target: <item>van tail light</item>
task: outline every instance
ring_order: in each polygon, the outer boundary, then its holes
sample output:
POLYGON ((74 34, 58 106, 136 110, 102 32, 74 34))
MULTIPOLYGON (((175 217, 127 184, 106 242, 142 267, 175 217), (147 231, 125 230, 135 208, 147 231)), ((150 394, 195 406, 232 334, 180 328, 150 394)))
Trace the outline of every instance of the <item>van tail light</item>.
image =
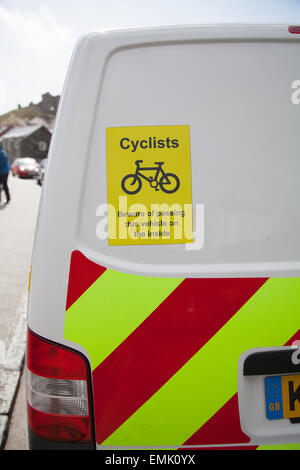
POLYGON ((89 366, 85 358, 79 353, 64 346, 57 345, 38 336, 28 330, 27 345, 27 365, 26 388, 28 412, 28 422, 30 430, 40 437, 51 441, 60 442, 93 443, 92 411, 90 380, 91 376, 89 366))

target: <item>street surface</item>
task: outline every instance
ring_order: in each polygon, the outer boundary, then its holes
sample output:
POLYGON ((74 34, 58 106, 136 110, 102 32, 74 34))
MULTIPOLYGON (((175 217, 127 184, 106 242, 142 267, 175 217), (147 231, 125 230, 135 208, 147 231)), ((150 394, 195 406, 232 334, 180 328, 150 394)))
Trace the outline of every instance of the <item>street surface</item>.
MULTIPOLYGON (((16 338, 15 331, 18 319, 16 313, 26 290, 30 268, 32 249, 36 222, 41 191, 35 180, 14 178, 10 174, 8 182, 11 194, 11 201, 8 205, 4 204, 6 198, 2 191, 2 202, 0 206, 0 365, 6 363, 12 337, 16 338)), ((2 402, 2 420, 9 422, 9 431, 5 449, 12 449, 19 450, 28 448, 26 433, 27 425, 26 421, 24 383, 24 376, 21 381, 13 410, 7 412, 2 402)), ((20 371, 14 372, 9 371, 13 388, 20 375, 20 371)), ((24 320, 23 325, 19 328, 24 329, 24 320)), ((12 365, 11 370, 15 370, 12 365)))
POLYGON ((26 404, 25 379, 25 375, 23 371, 21 379, 19 388, 13 410, 9 425, 8 435, 5 447, 5 450, 28 450, 27 424, 26 417, 27 413, 26 404))

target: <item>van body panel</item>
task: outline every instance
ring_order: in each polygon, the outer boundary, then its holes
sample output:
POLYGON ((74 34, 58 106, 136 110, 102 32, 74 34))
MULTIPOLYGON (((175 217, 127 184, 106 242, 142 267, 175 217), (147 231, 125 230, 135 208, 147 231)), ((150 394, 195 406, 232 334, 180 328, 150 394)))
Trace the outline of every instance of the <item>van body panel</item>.
MULTIPOLYGON (((36 334, 79 351, 89 360, 93 374, 96 432, 99 447, 163 447, 279 444, 299 441, 299 424, 284 423, 281 434, 270 436, 269 429, 261 436, 240 425, 237 379, 242 366, 238 366, 238 359, 246 350, 286 346, 298 338, 299 323, 300 224, 298 203, 300 190, 299 178, 300 160, 299 108, 293 99, 297 90, 299 35, 290 34, 287 25, 214 25, 111 31, 91 34, 80 38, 73 55, 60 104, 43 188, 33 253, 28 315, 28 325, 36 334), (188 126, 190 132, 191 178, 194 243, 168 244, 110 245, 105 235, 106 225, 103 207, 107 202, 107 128, 125 128, 143 127, 147 140, 149 126, 188 126), (130 371, 133 380, 125 382, 130 371)), ((136 157, 131 148, 133 166, 136 157)))

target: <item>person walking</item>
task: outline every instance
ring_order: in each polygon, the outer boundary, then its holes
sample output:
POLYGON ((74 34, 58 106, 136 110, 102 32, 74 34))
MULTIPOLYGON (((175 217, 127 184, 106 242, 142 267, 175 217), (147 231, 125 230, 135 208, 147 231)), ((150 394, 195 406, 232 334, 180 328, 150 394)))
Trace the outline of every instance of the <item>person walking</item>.
POLYGON ((1 145, 0 147, 0 185, 2 185, 6 196, 6 203, 8 204, 10 201, 10 194, 9 189, 7 183, 10 166, 9 165, 8 155, 7 154, 2 147, 1 145))

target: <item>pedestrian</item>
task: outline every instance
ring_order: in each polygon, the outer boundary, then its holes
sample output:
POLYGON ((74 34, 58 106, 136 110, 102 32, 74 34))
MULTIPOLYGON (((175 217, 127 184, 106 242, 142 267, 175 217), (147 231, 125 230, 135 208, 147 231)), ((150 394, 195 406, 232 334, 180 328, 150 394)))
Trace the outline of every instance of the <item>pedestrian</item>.
POLYGON ((9 189, 7 183, 10 166, 9 165, 8 155, 7 154, 4 150, 0 144, 0 187, 2 184, 6 197, 6 203, 8 204, 10 200, 10 196, 9 189))

